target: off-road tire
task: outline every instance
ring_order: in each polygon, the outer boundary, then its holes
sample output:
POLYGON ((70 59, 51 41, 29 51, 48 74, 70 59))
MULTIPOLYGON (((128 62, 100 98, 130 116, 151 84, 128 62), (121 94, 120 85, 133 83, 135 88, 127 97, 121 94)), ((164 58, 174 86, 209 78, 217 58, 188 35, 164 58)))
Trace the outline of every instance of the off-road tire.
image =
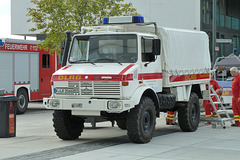
POLYGON ((158 94, 159 103, 160 107, 160 111, 162 112, 171 111, 176 111, 176 109, 174 105, 175 104, 176 96, 172 94, 158 94))
POLYGON ((140 102, 135 108, 131 109, 127 116, 127 126, 128 136, 131 141, 137 143, 145 143, 149 142, 152 138, 154 130, 155 130, 156 118, 156 112, 154 104, 152 100, 153 99, 151 99, 147 97, 142 97, 141 101, 140 102))
POLYGON ((127 128, 126 122, 126 118, 120 118, 116 120, 117 124, 120 129, 126 130, 127 128))
POLYGON ((67 140, 71 140, 78 139, 82 132, 84 127, 84 119, 80 117, 71 115, 71 111, 59 110, 55 110, 53 114, 53 126, 55 130, 56 134, 60 139, 67 140))
POLYGON ((17 114, 23 114, 27 111, 28 103, 28 95, 25 89, 19 89, 17 93, 17 99, 18 97, 17 104, 17 114))
POLYGON ((192 132, 196 130, 197 130, 200 119, 200 107, 198 97, 196 93, 191 93, 189 100, 189 102, 182 106, 179 106, 178 113, 178 119, 179 125, 182 131, 187 132, 192 132))

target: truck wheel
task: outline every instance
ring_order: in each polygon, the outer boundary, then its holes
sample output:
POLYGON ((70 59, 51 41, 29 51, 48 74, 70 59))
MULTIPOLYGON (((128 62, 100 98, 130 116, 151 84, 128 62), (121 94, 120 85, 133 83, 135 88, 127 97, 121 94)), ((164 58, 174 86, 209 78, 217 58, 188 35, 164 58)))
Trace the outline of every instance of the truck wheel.
POLYGON ((55 129, 55 131, 57 135, 60 139, 67 140, 71 140, 78 139, 78 138, 81 134, 83 130, 84 126, 84 119, 80 117, 71 115, 71 111, 57 110, 55 110, 53 114, 53 125, 55 129))
POLYGON ((127 124, 128 136, 131 141, 137 143, 145 143, 149 142, 152 138, 154 130, 155 130, 156 118, 156 112, 155 107, 153 102, 150 98, 146 97, 143 97, 140 102, 141 103, 134 107, 136 108, 131 109, 127 116, 127 124))
POLYGON ((26 112, 28 105, 28 95, 25 89, 20 89, 17 93, 17 99, 18 97, 17 104, 17 114, 22 114, 26 112))
POLYGON ((126 122, 126 118, 120 118, 116 120, 117 124, 119 128, 124 130, 127 129, 126 122))
POLYGON ((196 130, 197 130, 200 118, 200 107, 198 97, 196 93, 191 93, 189 100, 189 101, 186 105, 182 106, 179 107, 178 112, 178 117, 179 125, 182 131, 188 132, 192 132, 196 130))

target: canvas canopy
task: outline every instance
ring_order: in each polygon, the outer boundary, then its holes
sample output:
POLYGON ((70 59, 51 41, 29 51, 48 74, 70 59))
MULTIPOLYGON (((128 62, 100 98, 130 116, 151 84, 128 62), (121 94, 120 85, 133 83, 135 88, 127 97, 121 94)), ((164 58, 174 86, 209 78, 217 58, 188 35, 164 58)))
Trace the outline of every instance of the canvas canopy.
POLYGON ((216 68, 221 68, 230 69, 232 67, 236 67, 240 68, 240 57, 237 56, 232 53, 233 54, 231 54, 223 59, 221 61, 217 62, 216 68))
POLYGON ((166 71, 177 71, 190 72, 189 74, 193 74, 191 72, 200 73, 198 72, 203 72, 207 70, 211 69, 210 57, 209 50, 209 40, 207 34, 204 32, 198 31, 194 31, 175 29, 168 28, 162 27, 164 28, 159 28, 161 40, 163 41, 163 51, 164 55, 165 63, 166 64, 164 68, 166 71))

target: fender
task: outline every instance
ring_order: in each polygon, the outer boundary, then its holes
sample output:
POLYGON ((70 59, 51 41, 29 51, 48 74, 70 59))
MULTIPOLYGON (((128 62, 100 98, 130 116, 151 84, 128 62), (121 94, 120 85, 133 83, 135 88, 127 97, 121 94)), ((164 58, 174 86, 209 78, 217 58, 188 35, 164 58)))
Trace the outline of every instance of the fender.
POLYGON ((142 86, 138 88, 137 88, 133 94, 131 100, 132 101, 134 105, 138 105, 139 104, 141 99, 144 94, 146 94, 150 97, 154 99, 153 100, 157 108, 159 108, 159 101, 155 92, 151 87, 147 86, 142 86))
POLYGON ((20 88, 25 88, 27 90, 29 102, 31 98, 30 89, 30 84, 26 84, 28 85, 14 85, 14 95, 17 96, 17 93, 20 88))

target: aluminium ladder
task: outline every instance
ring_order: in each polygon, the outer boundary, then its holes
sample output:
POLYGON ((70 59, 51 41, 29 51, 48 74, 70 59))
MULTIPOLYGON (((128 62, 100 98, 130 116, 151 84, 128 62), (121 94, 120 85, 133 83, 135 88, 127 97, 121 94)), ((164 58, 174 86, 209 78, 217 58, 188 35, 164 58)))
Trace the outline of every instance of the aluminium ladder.
POLYGON ((226 109, 222 103, 219 97, 210 84, 207 85, 210 86, 210 90, 207 91, 207 96, 205 94, 205 98, 206 97, 208 97, 203 99, 208 100, 209 100, 214 110, 213 113, 216 113, 217 117, 218 118, 212 117, 206 117, 203 119, 201 120, 207 121, 211 121, 212 123, 212 128, 216 128, 217 121, 218 123, 219 121, 224 130, 226 128, 225 126, 225 122, 228 121, 230 121, 232 125, 233 124, 233 120, 229 115, 226 109), (213 96, 216 97, 217 101, 215 102, 214 103, 211 97, 213 96), (218 111, 215 105, 216 103, 217 105, 218 103, 219 109, 218 111), (225 115, 224 119, 221 114, 225 114, 225 115))

